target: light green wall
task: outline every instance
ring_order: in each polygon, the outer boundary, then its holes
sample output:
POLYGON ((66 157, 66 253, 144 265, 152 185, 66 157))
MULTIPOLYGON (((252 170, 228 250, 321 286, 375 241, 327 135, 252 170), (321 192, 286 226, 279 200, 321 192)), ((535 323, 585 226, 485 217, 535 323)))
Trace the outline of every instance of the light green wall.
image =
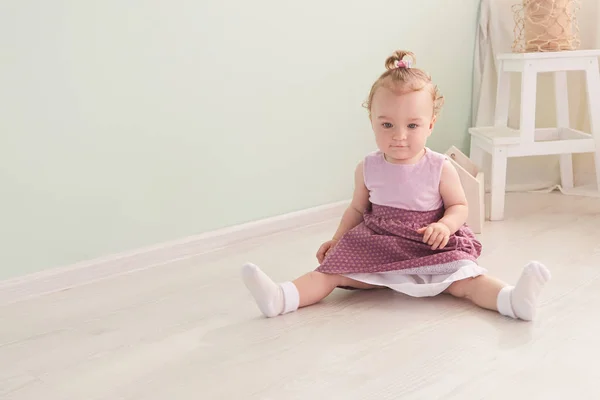
POLYGON ((472 58, 478 0, 451 2, 444 0, 301 1, 222 1, 218 0, 153 2, 128 0, 80 1, 5 0, 0 5, 0 177, 1 181, 0 234, 0 279, 59 266, 253 220, 350 198, 354 164, 374 146, 365 111, 361 106, 374 79, 382 72, 384 59, 393 49, 406 48, 416 52, 418 64, 430 71, 448 100, 430 145, 440 151, 453 144, 464 148, 470 111, 472 58))

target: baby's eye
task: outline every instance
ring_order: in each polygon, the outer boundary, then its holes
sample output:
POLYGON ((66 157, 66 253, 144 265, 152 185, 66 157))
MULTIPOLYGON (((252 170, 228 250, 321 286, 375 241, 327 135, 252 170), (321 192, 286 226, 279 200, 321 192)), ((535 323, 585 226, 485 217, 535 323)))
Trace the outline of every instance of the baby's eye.
POLYGON ((384 122, 383 124, 382 122, 382 126, 386 129, 389 129, 393 127, 393 125, 392 124, 388 122, 384 122))
POLYGON ((413 123, 412 123, 407 126, 411 129, 415 129, 419 126, 417 124, 413 123))

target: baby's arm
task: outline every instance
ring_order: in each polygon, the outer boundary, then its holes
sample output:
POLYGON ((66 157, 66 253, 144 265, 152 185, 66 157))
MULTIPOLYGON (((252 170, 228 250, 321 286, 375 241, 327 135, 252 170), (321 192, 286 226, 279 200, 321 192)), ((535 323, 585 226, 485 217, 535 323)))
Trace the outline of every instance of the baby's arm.
POLYGON ((355 184, 353 197, 351 203, 344 213, 339 226, 333 237, 334 240, 339 240, 346 233, 363 221, 363 214, 369 204, 369 192, 364 183, 363 166, 363 162, 361 161, 356 168, 355 173, 355 184))
POLYGON ((442 169, 440 185, 440 193, 446 209, 444 216, 439 222, 442 223, 448 227, 452 236, 466 221, 468 217, 468 206, 466 197, 458 173, 450 161, 446 160, 442 169))

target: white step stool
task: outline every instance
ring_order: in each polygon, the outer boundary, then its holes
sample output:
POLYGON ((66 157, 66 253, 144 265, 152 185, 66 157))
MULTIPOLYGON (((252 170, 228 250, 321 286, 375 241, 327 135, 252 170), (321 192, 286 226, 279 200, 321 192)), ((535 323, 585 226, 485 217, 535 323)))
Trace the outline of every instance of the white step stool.
POLYGON ((600 72, 598 64, 599 50, 580 50, 574 51, 532 53, 512 53, 500 54, 497 58, 498 76, 494 127, 470 127, 471 141, 470 159, 482 169, 485 151, 492 156, 491 179, 491 199, 490 220, 502 220, 504 216, 504 205, 506 181, 507 158, 540 155, 560 155, 561 184, 565 189, 573 188, 573 171, 572 154, 594 152, 597 183, 600 190, 600 72), (591 134, 572 129, 570 125, 567 86, 567 71, 585 70, 590 120, 591 134), (554 72, 557 124, 556 128, 535 129, 535 120, 537 77, 539 72, 554 72), (510 72, 521 72, 521 94, 520 125, 519 129, 508 128, 508 118, 510 94, 510 72))

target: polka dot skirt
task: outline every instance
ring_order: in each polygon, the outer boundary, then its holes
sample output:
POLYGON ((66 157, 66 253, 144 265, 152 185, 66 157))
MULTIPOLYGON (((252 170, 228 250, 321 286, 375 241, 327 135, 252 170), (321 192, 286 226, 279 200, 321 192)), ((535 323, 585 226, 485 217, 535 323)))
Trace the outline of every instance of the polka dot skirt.
POLYGON ((432 250, 430 245, 423 243, 423 235, 416 232, 419 228, 438 221, 443 217, 444 209, 422 212, 375 205, 365 213, 363 222, 348 232, 328 254, 322 265, 317 268, 318 272, 339 274, 354 273, 373 273, 400 270, 410 268, 431 266, 431 274, 439 273, 435 265, 446 264, 461 260, 470 260, 475 262, 481 253, 482 247, 470 229, 465 225, 450 237, 449 242, 444 249, 432 250))

